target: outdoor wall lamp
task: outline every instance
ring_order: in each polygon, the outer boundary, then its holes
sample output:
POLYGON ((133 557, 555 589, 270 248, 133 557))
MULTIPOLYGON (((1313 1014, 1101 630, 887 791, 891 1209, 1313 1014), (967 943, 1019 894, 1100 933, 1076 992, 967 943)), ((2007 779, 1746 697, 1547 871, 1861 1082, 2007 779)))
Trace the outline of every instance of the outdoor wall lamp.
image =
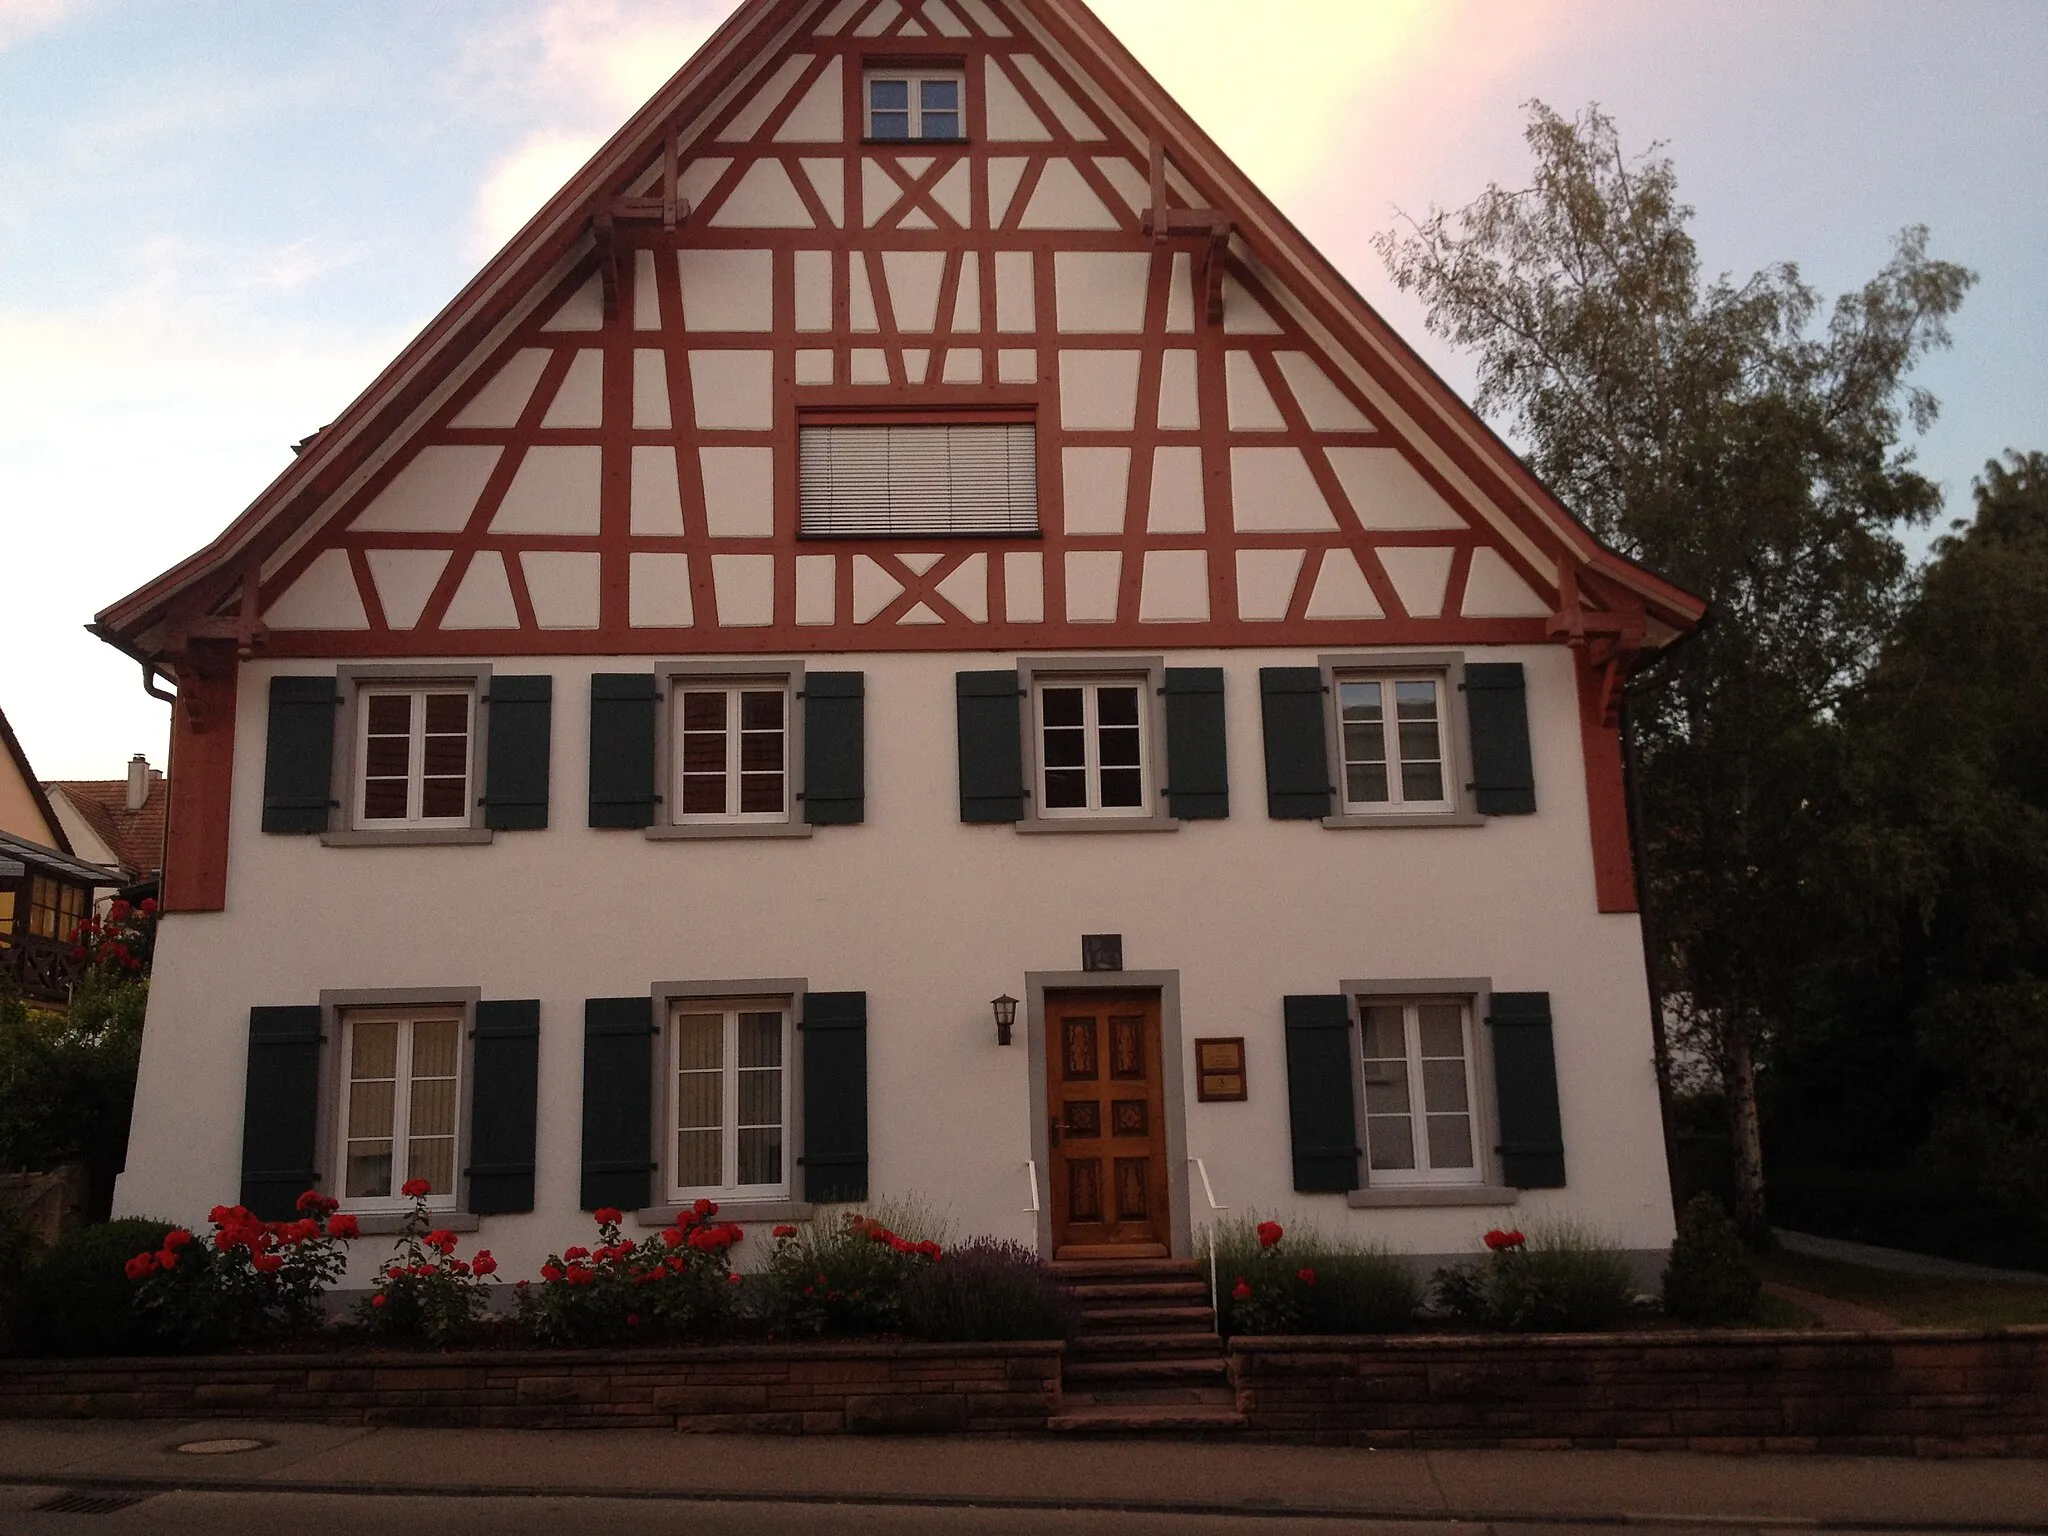
POLYGON ((1010 1046, 1018 1002, 1014 997, 1005 994, 991 1001, 999 1046, 1010 1046))

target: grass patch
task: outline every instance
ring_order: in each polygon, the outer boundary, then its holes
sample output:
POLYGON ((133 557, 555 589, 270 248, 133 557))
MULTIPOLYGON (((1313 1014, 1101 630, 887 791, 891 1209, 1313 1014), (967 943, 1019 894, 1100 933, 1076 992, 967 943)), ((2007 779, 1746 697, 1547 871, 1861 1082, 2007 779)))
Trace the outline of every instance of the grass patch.
POLYGON ((1760 1257, 1758 1262, 1763 1278, 1877 1310, 1910 1327, 1993 1327, 2048 1323, 2048 1284, 2026 1284, 1909 1274, 1780 1251, 1760 1257))
POLYGON ((1821 1328, 1821 1320, 1806 1308, 1784 1297, 1766 1291, 1759 1296, 1752 1319, 1747 1325, 1765 1329, 1796 1331, 1812 1331, 1821 1328))

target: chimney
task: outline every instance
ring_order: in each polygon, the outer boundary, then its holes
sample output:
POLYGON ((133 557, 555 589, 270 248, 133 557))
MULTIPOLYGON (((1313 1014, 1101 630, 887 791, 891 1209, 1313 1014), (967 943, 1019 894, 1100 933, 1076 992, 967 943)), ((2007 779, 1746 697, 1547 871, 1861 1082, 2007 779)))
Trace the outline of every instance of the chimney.
POLYGON ((126 809, 130 812, 140 811, 148 801, 150 790, 150 775, 149 766, 145 754, 137 753, 129 760, 127 776, 126 809))

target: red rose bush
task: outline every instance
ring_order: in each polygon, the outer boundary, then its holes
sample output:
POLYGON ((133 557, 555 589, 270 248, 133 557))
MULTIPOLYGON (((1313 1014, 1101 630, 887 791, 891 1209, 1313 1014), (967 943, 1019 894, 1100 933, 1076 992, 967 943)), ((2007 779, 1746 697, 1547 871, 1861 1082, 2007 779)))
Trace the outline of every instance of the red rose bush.
POLYGON ((700 1338, 721 1336, 732 1327, 740 1278, 731 1268, 731 1252, 745 1236, 738 1223, 716 1221, 717 1203, 701 1198, 665 1229, 637 1243, 622 1236, 623 1212, 604 1206, 593 1213, 598 1229, 596 1246, 573 1245, 547 1257, 538 1284, 521 1281, 515 1294, 520 1322, 541 1342, 582 1345, 608 1344, 636 1338, 700 1338))
POLYGON ((345 1260, 340 1241, 354 1232, 353 1218, 334 1215, 336 1201, 309 1190, 296 1203, 301 1216, 290 1222, 266 1222, 242 1206, 216 1206, 210 1214, 213 1232, 203 1240, 186 1229, 171 1229, 159 1248, 138 1253, 125 1265, 128 1278, 136 1284, 135 1308, 149 1334, 164 1346, 189 1349, 231 1347, 264 1342, 320 1325, 322 1293, 340 1276, 345 1260))
POLYGON ((413 1338, 443 1348, 470 1335, 485 1316, 497 1263, 488 1249, 479 1249, 467 1260, 456 1255, 459 1240, 453 1231, 432 1228, 427 1202, 432 1190, 427 1179, 409 1180, 400 1191, 413 1202, 394 1246, 392 1258, 378 1274, 373 1291, 357 1308, 357 1321, 371 1333, 389 1338, 413 1338))

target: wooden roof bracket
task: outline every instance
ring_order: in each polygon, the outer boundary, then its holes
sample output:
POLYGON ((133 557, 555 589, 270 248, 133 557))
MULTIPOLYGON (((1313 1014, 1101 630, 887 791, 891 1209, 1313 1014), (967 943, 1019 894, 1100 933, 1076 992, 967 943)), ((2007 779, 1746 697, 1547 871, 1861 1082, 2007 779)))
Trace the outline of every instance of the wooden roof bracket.
POLYGON ((1618 727, 1621 688, 1645 652, 1646 612, 1640 605, 1588 610, 1584 605, 1580 566, 1568 559, 1560 563, 1559 606, 1548 622, 1548 634, 1563 640, 1576 652, 1580 666, 1599 672, 1598 710, 1603 725, 1618 727))
POLYGON ((691 204, 680 195, 680 133, 674 130, 664 139, 660 197, 614 197, 592 216, 592 232, 602 293, 604 319, 617 319, 624 280, 623 266, 627 247, 618 237, 617 228, 620 223, 649 224, 659 221, 665 233, 671 233, 690 216, 691 204))
POLYGON ((1223 277, 1234 224, 1221 212, 1213 209, 1175 209, 1167 207, 1166 156, 1163 141, 1155 136, 1150 141, 1150 202, 1142 217, 1142 226, 1158 245, 1177 235, 1202 237, 1203 243, 1198 260, 1198 275, 1204 298, 1204 313, 1211 324, 1220 324, 1223 317, 1223 277))

